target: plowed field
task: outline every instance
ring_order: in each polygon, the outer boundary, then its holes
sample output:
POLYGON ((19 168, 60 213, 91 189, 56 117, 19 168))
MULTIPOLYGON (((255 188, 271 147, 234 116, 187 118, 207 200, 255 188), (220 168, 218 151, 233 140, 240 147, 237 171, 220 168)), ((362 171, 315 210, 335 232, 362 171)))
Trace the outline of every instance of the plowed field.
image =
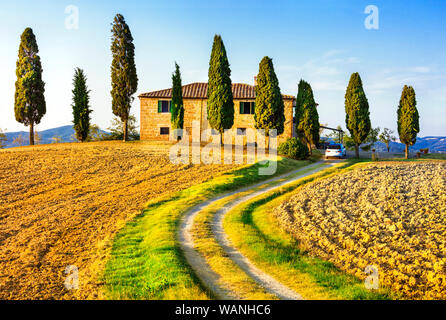
POLYGON ((169 144, 144 142, 124 144, 120 142, 100 142, 85 144, 64 144, 19 148, 0 151, 0 299, 62 299, 101 298, 101 284, 98 278, 108 255, 112 238, 123 225, 137 215, 146 202, 154 198, 181 190, 229 170, 232 166, 172 165, 168 156, 169 144), (65 267, 73 265, 79 269, 79 290, 65 290, 65 267))
POLYGON ((280 206, 276 212, 282 223, 300 242, 302 246, 311 253, 333 262, 342 269, 364 279, 366 266, 373 265, 378 267, 380 284, 393 289, 404 297, 414 299, 446 299, 446 161, 431 162, 397 162, 372 164, 355 170, 307 185, 289 200, 280 206))

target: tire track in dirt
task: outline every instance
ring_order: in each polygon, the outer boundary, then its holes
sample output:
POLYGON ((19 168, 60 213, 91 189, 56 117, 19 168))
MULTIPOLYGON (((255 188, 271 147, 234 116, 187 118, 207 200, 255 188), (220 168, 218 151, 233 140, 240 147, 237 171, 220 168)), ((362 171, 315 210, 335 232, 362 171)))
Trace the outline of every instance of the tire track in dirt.
MULTIPOLYGON (((224 231, 223 222, 226 213, 237 206, 253 198, 280 188, 305 177, 326 169, 331 165, 327 165, 310 171, 254 192, 228 203, 216 213, 213 219, 211 227, 217 241, 231 260, 239 266, 244 272, 261 286, 269 293, 276 295, 279 298, 285 300, 303 300, 301 295, 275 279, 258 268, 245 256, 233 246, 224 231)), ((219 284, 220 275, 210 268, 204 257, 196 250, 192 235, 192 230, 195 217, 203 210, 215 202, 242 192, 249 191, 269 183, 280 180, 324 163, 325 162, 321 161, 280 176, 228 193, 222 195, 204 202, 188 211, 183 217, 179 228, 178 237, 181 248, 187 261, 205 287, 218 299, 224 300, 241 299, 236 292, 232 292, 219 284)))

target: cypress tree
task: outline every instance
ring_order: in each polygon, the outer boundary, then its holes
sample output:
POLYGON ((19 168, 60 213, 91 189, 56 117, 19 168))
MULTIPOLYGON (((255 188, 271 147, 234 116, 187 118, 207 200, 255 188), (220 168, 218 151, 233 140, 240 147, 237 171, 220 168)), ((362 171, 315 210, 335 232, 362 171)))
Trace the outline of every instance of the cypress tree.
POLYGON ((416 105, 417 104, 416 99, 415 90, 410 86, 405 85, 403 89, 397 113, 398 117, 398 130, 400 141, 406 145, 405 152, 405 156, 407 160, 409 157, 409 146, 415 145, 417 135, 420 130, 419 127, 419 114, 416 105))
POLYGON ((296 102, 296 131, 300 137, 304 140, 309 150, 310 154, 312 154, 312 145, 315 144, 315 145, 319 143, 320 135, 320 130, 319 117, 316 104, 310 84, 302 80, 301 80, 299 84, 299 88, 297 97, 296 102))
POLYGON ((134 57, 135 53, 135 49, 131 32, 122 15, 116 14, 112 27, 112 41, 111 48, 113 59, 111 69, 112 89, 111 93, 112 97, 112 105, 113 113, 120 118, 123 124, 124 141, 128 141, 128 122, 131 105, 133 101, 133 95, 136 91, 138 82, 134 57))
POLYGON ((79 68, 75 68, 75 74, 73 80, 74 89, 72 90, 73 96, 73 102, 72 106, 73 112, 73 121, 75 133, 77 140, 84 142, 88 137, 90 126, 90 114, 91 112, 89 104, 89 96, 90 90, 88 90, 86 82, 86 77, 83 70, 79 68))
MULTIPOLYGON (((270 130, 277 129, 277 135, 284 133, 284 122, 285 122, 283 97, 281 93, 278 80, 273 67, 272 59, 268 57, 264 57, 261 61, 259 67, 259 73, 257 77, 255 113, 254 115, 255 123, 255 127, 258 129, 264 129, 266 136, 270 136, 270 130)), ((269 137, 268 139, 268 145, 269 143, 269 137)))
POLYGON ((171 122, 172 130, 183 129, 184 121, 184 109, 182 91, 182 83, 180 69, 177 63, 175 63, 175 71, 172 76, 172 92, 171 115, 171 122))
POLYGON ((296 133, 299 138, 303 139, 303 134, 298 129, 297 131, 299 120, 300 119, 301 119, 303 115, 303 111, 302 107, 304 103, 305 99, 306 86, 306 82, 302 80, 301 80, 298 85, 298 92, 296 100, 295 112, 296 126, 296 133))
POLYGON ((16 70, 17 80, 15 84, 15 117, 18 122, 30 127, 29 140, 30 145, 34 145, 34 125, 39 124, 46 111, 46 104, 44 94, 44 87, 45 83, 42 80, 42 68, 40 58, 38 54, 39 51, 35 36, 31 28, 26 28, 21 36, 18 58, 16 65, 16 70))
POLYGON ((208 77, 208 93, 207 112, 209 125, 223 135, 225 129, 229 129, 232 128, 234 121, 234 107, 230 66, 222 39, 220 35, 215 35, 213 45, 210 62, 208 77))
POLYGON ((359 158, 359 147, 361 143, 365 141, 371 129, 369 106, 363 87, 362 81, 360 77, 359 73, 352 73, 349 84, 346 91, 345 100, 346 122, 347 127, 355 144, 355 149, 356 157, 359 158))

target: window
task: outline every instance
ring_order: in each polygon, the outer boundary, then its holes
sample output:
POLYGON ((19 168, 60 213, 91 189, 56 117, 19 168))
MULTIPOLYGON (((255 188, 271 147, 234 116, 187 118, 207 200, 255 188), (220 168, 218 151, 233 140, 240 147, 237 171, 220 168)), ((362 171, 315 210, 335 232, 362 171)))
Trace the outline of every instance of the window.
POLYGON ((246 134, 246 128, 238 128, 237 131, 237 135, 241 136, 245 136, 246 134))
POLYGON ((158 113, 170 113, 171 109, 171 101, 165 100, 159 100, 158 103, 158 113))
POLYGON ((161 127, 160 130, 160 135, 169 135, 170 131, 171 130, 167 127, 161 127))
POLYGON ((254 114, 255 108, 255 102, 240 102, 240 114, 254 114))

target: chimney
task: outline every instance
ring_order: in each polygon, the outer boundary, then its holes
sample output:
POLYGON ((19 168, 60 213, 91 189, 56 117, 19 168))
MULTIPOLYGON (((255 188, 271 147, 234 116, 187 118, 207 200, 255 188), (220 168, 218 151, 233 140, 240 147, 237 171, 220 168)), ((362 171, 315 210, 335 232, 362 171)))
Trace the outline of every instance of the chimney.
POLYGON ((257 86, 257 76, 254 76, 254 86, 257 86))

